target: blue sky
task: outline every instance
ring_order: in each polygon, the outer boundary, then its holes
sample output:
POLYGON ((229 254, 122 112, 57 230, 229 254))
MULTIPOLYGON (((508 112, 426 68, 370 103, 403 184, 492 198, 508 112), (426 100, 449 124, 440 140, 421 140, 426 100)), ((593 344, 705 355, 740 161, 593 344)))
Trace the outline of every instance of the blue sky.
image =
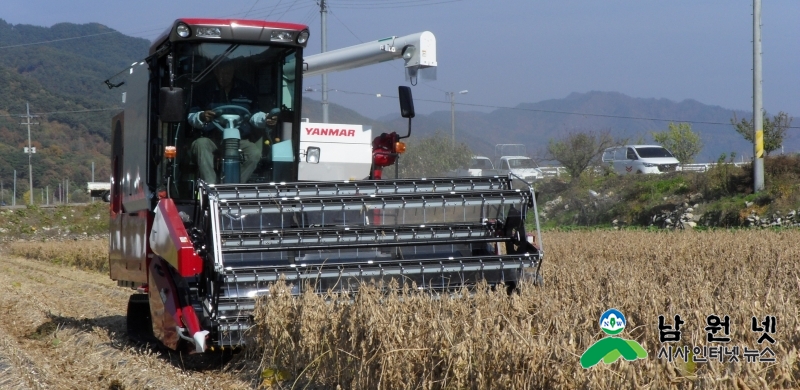
MULTIPOLYGON (((328 0, 328 50, 396 35, 400 36, 427 30, 435 34, 437 41, 438 76, 435 82, 421 79, 413 91, 419 113, 450 109, 445 91, 470 91, 456 97, 458 111, 484 110, 565 97, 572 92, 615 91, 640 98, 664 98, 676 101, 688 99, 732 109, 752 110, 752 2, 743 0, 671 1, 623 0, 592 1, 474 0, 328 0)), ((247 17, 308 24, 312 33, 307 55, 320 51, 320 14, 315 0, 227 0, 223 1, 139 0, 132 2, 89 0, 1 0, 0 17, 10 23, 49 26, 61 22, 83 23, 98 22, 128 35, 154 39, 178 17, 247 17)), ((800 116, 800 0, 766 0, 762 7, 763 75, 764 107, 771 113, 783 111, 800 116)), ((396 99, 378 98, 374 94, 396 95, 396 85, 406 85, 400 61, 329 74, 329 99, 373 118, 399 112, 396 99)), ((311 77, 304 82, 307 87, 320 88, 321 77, 311 77)), ((309 93, 310 97, 320 99, 319 93, 309 93)))

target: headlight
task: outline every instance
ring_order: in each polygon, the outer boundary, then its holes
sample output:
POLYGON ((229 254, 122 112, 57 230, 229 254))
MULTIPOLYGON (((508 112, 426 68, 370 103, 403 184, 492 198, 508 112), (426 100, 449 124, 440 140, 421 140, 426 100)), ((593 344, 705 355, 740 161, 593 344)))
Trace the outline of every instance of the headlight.
POLYGON ((296 42, 301 45, 306 43, 309 37, 309 32, 308 30, 304 30, 300 32, 297 37, 296 42))
POLYGON ((293 32, 289 31, 281 30, 274 30, 271 32, 271 36, 270 41, 281 42, 292 42, 293 40, 293 32))
POLYGON ((643 163, 644 167, 652 168, 653 167, 657 167, 657 164, 647 163, 643 163))
POLYGON ((217 38, 221 37, 221 32, 220 28, 216 27, 198 27, 196 33, 197 37, 212 37, 217 38))
POLYGON ((191 32, 189 28, 186 24, 181 23, 177 25, 176 30, 177 35, 183 38, 187 38, 190 34, 191 32))

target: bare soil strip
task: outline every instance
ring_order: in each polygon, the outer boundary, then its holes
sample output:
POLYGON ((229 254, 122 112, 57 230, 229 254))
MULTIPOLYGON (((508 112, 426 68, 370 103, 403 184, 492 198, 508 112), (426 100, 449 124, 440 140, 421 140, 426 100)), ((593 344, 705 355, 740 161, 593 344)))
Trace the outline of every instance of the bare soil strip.
POLYGON ((220 363, 209 362, 209 357, 200 358, 160 352, 134 345, 128 342, 125 332, 125 312, 130 289, 117 287, 106 275, 72 269, 58 265, 16 257, 0 253, 0 389, 187 389, 208 388, 225 389, 254 388, 256 383, 247 375, 253 370, 234 370, 231 363, 224 366, 220 363))

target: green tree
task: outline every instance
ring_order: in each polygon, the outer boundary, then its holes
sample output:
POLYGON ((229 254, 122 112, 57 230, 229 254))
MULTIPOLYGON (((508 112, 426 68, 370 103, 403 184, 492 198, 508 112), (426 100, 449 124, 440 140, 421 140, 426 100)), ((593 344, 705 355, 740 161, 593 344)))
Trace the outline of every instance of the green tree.
MULTIPOLYGON (((448 171, 467 166, 471 160, 473 153, 467 145, 462 143, 453 145, 450 136, 437 132, 432 137, 418 138, 410 142, 405 153, 400 156, 399 176, 405 178, 442 176, 448 171)), ((388 167, 385 177, 393 177, 392 167, 388 167)))
POLYGON ((591 131, 586 132, 575 132, 567 134, 562 140, 550 140, 547 149, 548 154, 551 158, 556 160, 564 166, 571 177, 576 179, 591 164, 599 163, 600 157, 605 149, 616 144, 610 135, 610 131, 597 132, 591 131))
MULTIPOLYGON (((763 111, 763 146, 765 154, 768 155, 782 146, 785 135, 792 122, 793 118, 786 113, 781 111, 779 114, 770 119, 766 111, 763 111)), ((741 119, 739 121, 734 113, 731 123, 736 131, 749 141, 754 143, 754 137, 753 120, 741 119)))
POLYGON ((669 123, 668 130, 661 132, 653 132, 652 134, 656 143, 671 151, 676 158, 682 163, 690 163, 694 161, 694 157, 702 150, 702 143, 698 134, 693 132, 689 123, 669 123))

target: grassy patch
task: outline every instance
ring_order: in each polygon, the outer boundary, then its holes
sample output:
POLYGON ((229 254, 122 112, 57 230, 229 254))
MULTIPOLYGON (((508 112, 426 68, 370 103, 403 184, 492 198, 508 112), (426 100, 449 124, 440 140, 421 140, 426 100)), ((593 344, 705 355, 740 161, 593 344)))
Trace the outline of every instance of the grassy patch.
POLYGON ((108 203, 96 202, 86 205, 62 205, 54 207, 42 207, 35 205, 18 208, 4 208, 0 210, 0 232, 10 237, 24 238, 66 236, 80 234, 93 235, 104 234, 108 233, 108 203))
POLYGON ((754 194, 752 190, 752 169, 749 165, 737 166, 730 164, 720 164, 711 168, 708 172, 677 172, 659 175, 583 175, 577 179, 550 179, 537 185, 540 194, 539 209, 545 213, 541 225, 546 229, 563 229, 568 226, 610 226, 611 221, 618 220, 621 225, 648 226, 654 214, 668 211, 685 210, 692 206, 692 213, 697 216, 698 227, 741 227, 750 215, 769 216, 800 209, 800 156, 779 156, 767 158, 765 162, 765 191, 754 194), (548 207, 547 202, 560 201, 557 206, 548 207))

